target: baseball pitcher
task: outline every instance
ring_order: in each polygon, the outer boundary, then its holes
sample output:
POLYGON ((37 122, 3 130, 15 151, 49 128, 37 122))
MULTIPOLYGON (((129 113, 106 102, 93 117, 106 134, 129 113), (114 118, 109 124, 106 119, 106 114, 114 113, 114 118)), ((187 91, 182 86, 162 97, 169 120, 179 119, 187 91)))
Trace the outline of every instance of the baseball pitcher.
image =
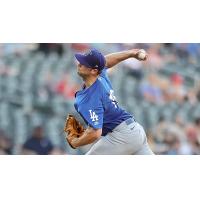
POLYGON ((131 155, 135 154, 142 155, 144 154, 149 155, 154 154, 149 147, 144 129, 135 119, 131 114, 120 108, 117 101, 110 81, 107 75, 107 69, 108 69, 129 58, 137 59, 144 62, 147 58, 147 53, 143 50, 135 49, 111 54, 104 56, 97 49, 93 49, 85 54, 74 54, 78 62, 77 67, 77 73, 83 80, 83 84, 82 89, 75 94, 75 103, 74 105, 76 110, 86 123, 88 126, 85 130, 82 126, 73 116, 69 115, 66 121, 64 130, 66 133, 66 139, 72 148, 77 148, 81 146, 93 143, 93 145, 87 153, 88 155, 92 154, 101 155, 131 155))

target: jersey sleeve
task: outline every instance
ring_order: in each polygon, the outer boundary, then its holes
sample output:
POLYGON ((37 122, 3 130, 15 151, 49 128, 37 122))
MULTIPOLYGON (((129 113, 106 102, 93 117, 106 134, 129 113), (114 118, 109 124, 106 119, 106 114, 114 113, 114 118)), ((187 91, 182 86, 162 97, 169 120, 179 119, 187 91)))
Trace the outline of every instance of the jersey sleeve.
POLYGON ((102 71, 100 75, 100 77, 104 78, 111 88, 112 88, 112 85, 110 80, 108 76, 108 72, 106 71, 110 68, 105 67, 102 71))
POLYGON ((97 90, 96 89, 96 94, 93 93, 93 98, 90 98, 90 100, 84 103, 84 105, 79 112, 86 123, 88 125, 94 128, 95 129, 99 129, 103 127, 103 120, 104 110, 102 101, 101 92, 97 90))
POLYGON ((102 77, 107 79, 108 77, 107 72, 108 68, 106 66, 102 71, 100 75, 102 77))

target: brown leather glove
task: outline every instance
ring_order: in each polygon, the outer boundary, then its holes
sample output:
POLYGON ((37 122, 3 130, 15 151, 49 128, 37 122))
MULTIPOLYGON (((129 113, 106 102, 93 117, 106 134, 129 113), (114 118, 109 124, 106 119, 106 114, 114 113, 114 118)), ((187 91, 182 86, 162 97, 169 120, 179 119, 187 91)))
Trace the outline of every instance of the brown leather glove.
POLYGON ((66 138, 69 144, 72 148, 74 148, 71 144, 70 142, 72 138, 77 138, 84 134, 85 129, 84 128, 80 123, 74 116, 69 114, 65 122, 64 131, 66 134, 66 138))

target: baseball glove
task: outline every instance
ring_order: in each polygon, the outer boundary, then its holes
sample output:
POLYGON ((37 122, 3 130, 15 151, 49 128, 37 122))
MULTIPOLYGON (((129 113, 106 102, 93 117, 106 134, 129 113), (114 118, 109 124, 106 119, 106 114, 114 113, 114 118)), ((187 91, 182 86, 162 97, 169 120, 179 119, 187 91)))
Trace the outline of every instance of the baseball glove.
POLYGON ((83 135, 83 134, 85 130, 84 128, 80 123, 74 116, 69 114, 67 118, 66 119, 64 127, 64 131, 67 135, 66 134, 66 138, 71 147, 74 148, 71 144, 70 142, 73 138, 77 138, 83 135))

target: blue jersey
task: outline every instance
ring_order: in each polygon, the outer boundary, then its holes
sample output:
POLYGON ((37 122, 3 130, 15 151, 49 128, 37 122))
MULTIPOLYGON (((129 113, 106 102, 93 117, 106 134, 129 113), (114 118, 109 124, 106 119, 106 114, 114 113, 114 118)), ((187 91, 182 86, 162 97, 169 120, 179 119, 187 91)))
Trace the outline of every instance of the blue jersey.
POLYGON ((109 132, 110 132, 118 125, 125 120, 134 117, 118 106, 111 83, 107 75, 107 68, 105 68, 102 72, 98 78, 90 87, 86 88, 82 88, 82 90, 78 91, 75 96, 75 103, 74 105, 77 112, 79 113, 86 123, 88 125, 96 129, 102 128, 102 136, 104 136, 109 132))

